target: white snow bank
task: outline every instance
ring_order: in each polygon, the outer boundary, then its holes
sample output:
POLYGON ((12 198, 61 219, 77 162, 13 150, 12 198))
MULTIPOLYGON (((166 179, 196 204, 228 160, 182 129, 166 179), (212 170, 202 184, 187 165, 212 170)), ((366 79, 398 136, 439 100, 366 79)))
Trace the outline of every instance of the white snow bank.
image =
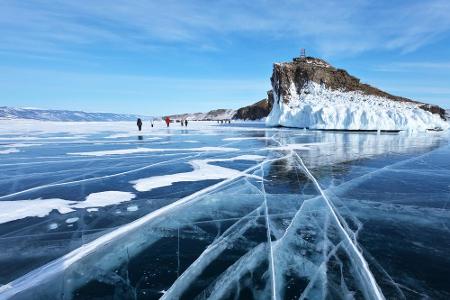
POLYGON ((137 148, 127 149, 109 150, 101 151, 81 152, 67 153, 68 155, 91 156, 99 156, 116 155, 131 154, 140 153, 157 152, 180 151, 189 151, 210 152, 208 151, 215 152, 221 152, 236 151, 240 150, 236 148, 222 147, 200 147, 198 148, 168 148, 164 149, 152 148, 137 148))
POLYGON ((211 162, 219 162, 241 160, 252 160, 256 161, 263 160, 264 156, 254 155, 241 155, 233 158, 215 159, 193 160, 189 162, 195 170, 187 172, 168 175, 156 176, 136 180, 131 182, 136 190, 141 192, 145 191, 149 191, 153 189, 162 187, 169 186, 176 182, 189 182, 205 180, 218 180, 232 178, 239 175, 242 172, 237 170, 213 165, 210 165, 211 162))
POLYGON ((360 92, 347 92, 330 90, 321 85, 314 82, 308 82, 301 90, 299 95, 292 83, 289 93, 286 97, 281 97, 274 92, 274 106, 266 121, 266 125, 270 126, 305 127, 313 129, 369 130, 399 130, 422 131, 437 127, 448 130, 449 124, 436 115, 419 108, 419 104, 394 101, 381 97, 364 94, 360 92))
POLYGON ((106 191, 104 192, 93 193, 87 196, 85 201, 71 201, 57 198, 53 199, 43 199, 6 201, 0 201, 0 224, 29 217, 45 217, 53 210, 57 210, 61 215, 75 211, 75 208, 95 208, 113 205, 129 201, 135 198, 134 194, 129 192, 113 191, 106 191))

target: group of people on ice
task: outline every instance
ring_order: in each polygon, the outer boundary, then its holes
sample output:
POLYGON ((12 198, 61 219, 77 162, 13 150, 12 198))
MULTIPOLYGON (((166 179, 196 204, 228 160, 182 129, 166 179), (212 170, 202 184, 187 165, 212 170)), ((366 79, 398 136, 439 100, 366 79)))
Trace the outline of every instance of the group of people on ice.
MULTIPOLYGON (((137 125, 139 132, 140 130, 141 132, 143 123, 141 118, 138 118, 137 121, 137 125)), ((168 127, 170 126, 171 120, 168 116, 164 118, 167 128, 168 127)), ((188 125, 188 120, 186 119, 179 121, 181 122, 181 126, 183 126, 187 127, 188 125)), ((151 122, 151 127, 154 127, 154 124, 152 119, 151 122)))

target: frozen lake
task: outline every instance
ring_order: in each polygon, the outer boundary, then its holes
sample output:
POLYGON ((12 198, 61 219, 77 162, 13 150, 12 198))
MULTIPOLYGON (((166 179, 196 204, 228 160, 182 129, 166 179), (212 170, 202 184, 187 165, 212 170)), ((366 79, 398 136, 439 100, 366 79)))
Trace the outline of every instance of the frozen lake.
POLYGON ((153 129, 145 122, 143 132, 137 133, 134 122, 94 123, 69 123, 26 121, 0 121, 0 299, 353 299, 450 299, 450 150, 448 133, 433 132, 413 135, 314 131, 294 129, 264 128, 263 123, 221 124, 192 121, 187 128, 174 124, 167 128, 158 122, 153 129))

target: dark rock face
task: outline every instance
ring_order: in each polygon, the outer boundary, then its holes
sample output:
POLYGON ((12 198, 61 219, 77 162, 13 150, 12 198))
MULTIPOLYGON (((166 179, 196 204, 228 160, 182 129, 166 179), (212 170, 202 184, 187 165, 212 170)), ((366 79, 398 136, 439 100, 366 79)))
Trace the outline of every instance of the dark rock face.
POLYGON ((439 114, 442 119, 446 120, 446 110, 436 105, 424 104, 419 107, 422 109, 430 112, 433 114, 439 114))
MULTIPOLYGON (((311 57, 295 58, 292 62, 286 63, 275 63, 271 80, 273 91, 287 103, 290 98, 290 91, 293 83, 298 95, 305 84, 311 81, 324 85, 327 88, 333 90, 339 90, 348 92, 353 91, 359 91, 366 94, 382 97, 395 101, 415 103, 422 103, 406 98, 392 95, 367 84, 361 83, 359 79, 349 74, 344 70, 335 68, 323 60, 311 57)), ((438 106, 428 104, 424 104, 419 107, 434 114, 438 114, 445 120, 445 110, 438 106)))
MULTIPOLYGON (((233 119, 246 120, 258 120, 268 116, 267 115, 271 112, 273 101, 273 96, 271 101, 267 100, 269 99, 264 99, 251 105, 238 109, 236 113, 233 117, 233 119)), ((271 95, 271 90, 270 93, 271 95)))

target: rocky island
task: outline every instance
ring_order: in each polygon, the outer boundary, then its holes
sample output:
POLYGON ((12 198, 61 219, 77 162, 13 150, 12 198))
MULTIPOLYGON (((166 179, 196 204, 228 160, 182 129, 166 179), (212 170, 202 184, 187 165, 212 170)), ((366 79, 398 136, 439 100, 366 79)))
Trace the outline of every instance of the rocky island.
POLYGON ((266 120, 267 126, 280 126, 319 129, 338 130, 384 130, 388 131, 409 130, 445 129, 449 126, 445 119, 445 110, 438 106, 427 104, 402 97, 395 96, 367 84, 361 83, 359 79, 349 74, 344 70, 335 68, 322 59, 310 57, 302 57, 286 63, 275 63, 271 79, 272 89, 269 93, 269 102, 273 103, 273 107, 266 120))

